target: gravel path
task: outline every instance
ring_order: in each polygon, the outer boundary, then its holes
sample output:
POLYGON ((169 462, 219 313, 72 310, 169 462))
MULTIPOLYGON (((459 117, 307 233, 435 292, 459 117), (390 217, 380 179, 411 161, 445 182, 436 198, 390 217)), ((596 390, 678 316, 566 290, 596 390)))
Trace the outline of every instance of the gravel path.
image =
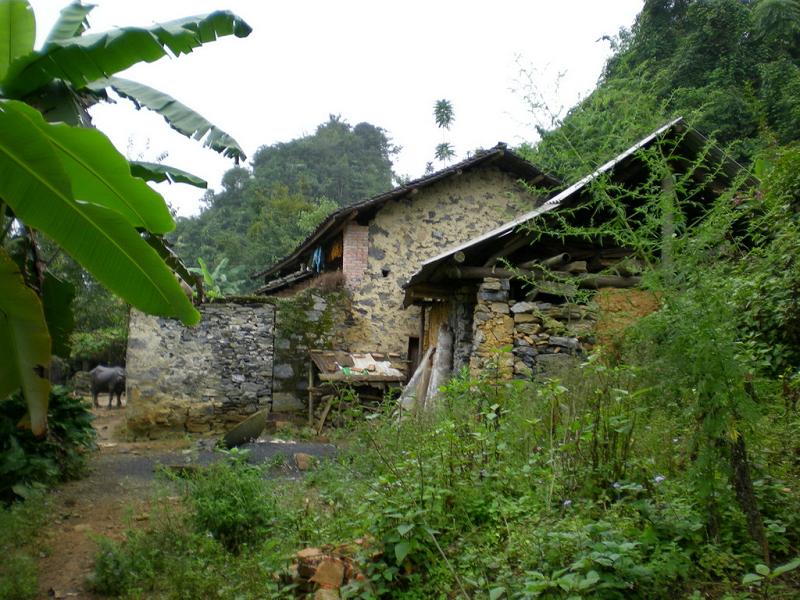
MULTIPOLYGON (((176 467, 208 465, 223 458, 224 454, 202 447, 211 445, 207 442, 196 448, 154 453, 146 453, 135 450, 124 449, 98 456, 93 465, 99 478, 111 481, 128 477, 136 479, 149 480, 153 479, 158 466, 176 467)), ((303 453, 322 459, 335 456, 336 450, 334 445, 312 442, 290 442, 258 441, 240 447, 249 451, 248 462, 252 464, 264 464, 272 461, 277 457, 284 457, 282 469, 266 471, 269 476, 278 473, 291 475, 299 473, 294 457, 294 453, 303 453)))

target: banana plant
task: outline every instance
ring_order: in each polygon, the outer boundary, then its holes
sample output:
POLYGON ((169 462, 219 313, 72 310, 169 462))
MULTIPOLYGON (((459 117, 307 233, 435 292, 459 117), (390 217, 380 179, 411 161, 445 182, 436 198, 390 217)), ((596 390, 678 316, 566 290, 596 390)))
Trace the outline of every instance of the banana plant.
POLYGON ((105 286, 132 305, 148 313, 176 318, 191 326, 201 318, 174 273, 187 274, 186 268, 165 260, 169 253, 160 237, 176 227, 164 199, 146 184, 145 180, 165 180, 203 186, 201 178, 162 165, 130 164, 102 133, 90 127, 89 106, 108 99, 108 89, 162 115, 174 129, 237 161, 246 157, 235 140, 184 105, 152 88, 117 78, 116 74, 139 62, 151 62, 170 54, 178 56, 225 35, 246 36, 252 30, 243 20, 226 10, 145 27, 127 27, 89 35, 86 18, 94 6, 75 2, 66 7, 41 48, 34 49, 36 23, 28 0, 0 0, 0 399, 21 388, 29 407, 28 424, 36 436, 44 435, 47 426, 48 376, 51 354, 62 351, 71 325, 71 289, 48 273, 36 239, 42 234, 56 243, 105 286))

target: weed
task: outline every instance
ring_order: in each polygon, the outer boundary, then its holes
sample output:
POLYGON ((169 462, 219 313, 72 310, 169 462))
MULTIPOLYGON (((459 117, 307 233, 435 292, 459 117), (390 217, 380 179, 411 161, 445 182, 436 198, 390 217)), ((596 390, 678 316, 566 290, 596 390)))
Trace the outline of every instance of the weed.
POLYGON ((219 541, 228 551, 237 552, 245 545, 261 541, 268 532, 274 515, 274 508, 261 469, 248 464, 242 453, 229 452, 227 459, 211 465, 190 481, 188 489, 188 502, 191 507, 190 521, 197 532, 206 533, 219 541))

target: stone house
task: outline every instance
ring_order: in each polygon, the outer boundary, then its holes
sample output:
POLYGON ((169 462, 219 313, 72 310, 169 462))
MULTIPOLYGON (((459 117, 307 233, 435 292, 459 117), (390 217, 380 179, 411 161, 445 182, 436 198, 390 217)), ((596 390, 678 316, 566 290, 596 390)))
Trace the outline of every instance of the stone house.
POLYGON ((441 323, 452 340, 452 354, 447 360, 450 371, 469 367, 474 374, 491 364, 505 376, 524 378, 559 370, 599 342, 611 341, 612 335, 631 320, 657 309, 657 297, 638 288, 645 266, 633 248, 607 234, 589 236, 565 233, 558 219, 568 219, 571 225, 591 227, 602 232, 601 224, 619 216, 593 201, 593 194, 620 200, 626 211, 625 219, 630 229, 648 237, 662 260, 668 260, 670 243, 680 232, 680 223, 691 223, 701 219, 711 204, 734 186, 751 186, 757 183, 744 169, 679 117, 648 135, 610 161, 534 209, 480 235, 423 261, 404 286, 404 305, 422 312, 422 320, 429 320, 428 345, 436 346, 440 331, 432 325, 441 323), (645 196, 670 202, 669 217, 657 223, 642 207, 645 196))
POLYGON ((258 294, 288 296, 308 286, 321 285, 333 272, 341 276, 350 304, 350 316, 339 332, 338 347, 354 352, 374 351, 413 361, 420 354, 421 324, 419 308, 403 310, 403 286, 420 263, 432 256, 438 254, 541 204, 544 198, 531 192, 522 182, 540 189, 552 188, 560 183, 501 144, 468 159, 374 197, 342 208, 333 213, 289 255, 253 277, 264 279, 258 294))

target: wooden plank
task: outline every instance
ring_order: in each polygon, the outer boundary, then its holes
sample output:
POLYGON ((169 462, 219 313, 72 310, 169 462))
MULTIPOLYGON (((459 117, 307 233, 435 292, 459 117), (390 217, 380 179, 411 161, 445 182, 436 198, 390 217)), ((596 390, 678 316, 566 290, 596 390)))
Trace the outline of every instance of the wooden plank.
POLYGON ((447 325, 443 323, 439 330, 430 379, 427 388, 424 404, 424 409, 427 410, 433 408, 436 398, 439 393, 439 388, 447 382, 450 378, 452 369, 453 349, 453 333, 447 325))
POLYGON ((309 427, 313 426, 313 393, 312 391, 314 383, 314 362, 310 361, 308 365, 308 423, 309 427))
POLYGON ((434 350, 434 348, 429 348, 423 357, 398 399, 399 417, 403 418, 404 414, 414 410, 417 402, 417 390, 421 379, 425 370, 425 365, 429 363, 434 350))
POLYGON ((320 374, 319 377, 320 381, 329 382, 379 383, 386 382, 404 382, 405 376, 375 375, 371 375, 355 374, 347 375, 341 372, 336 373, 320 374))
POLYGON ((327 417, 334 401, 336 396, 332 394, 326 403, 320 416, 317 426, 317 435, 320 435, 324 426, 327 417))

